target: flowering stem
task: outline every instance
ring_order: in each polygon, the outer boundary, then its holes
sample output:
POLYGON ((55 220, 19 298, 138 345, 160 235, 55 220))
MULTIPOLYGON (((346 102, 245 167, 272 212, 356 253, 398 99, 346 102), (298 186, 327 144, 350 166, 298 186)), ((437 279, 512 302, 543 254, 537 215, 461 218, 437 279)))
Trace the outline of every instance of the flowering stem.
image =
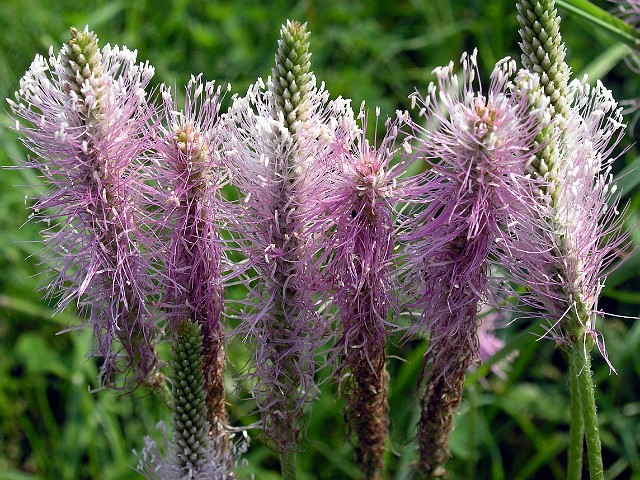
POLYGON ((10 102, 19 131, 21 119, 26 122, 22 142, 33 152, 24 165, 38 168, 51 188, 39 197, 33 209, 48 224, 52 220, 61 225, 61 230, 44 229, 45 243, 51 254, 53 276, 48 288, 51 293, 60 294, 59 310, 75 300, 79 311, 87 314, 84 324, 93 327, 92 353, 104 358, 100 371, 100 386, 134 389, 142 384, 149 385, 158 365, 154 342, 158 330, 147 308, 152 281, 148 275, 150 268, 142 252, 148 238, 138 224, 141 178, 135 174, 137 159, 149 144, 141 133, 147 127, 153 108, 146 100, 145 88, 153 75, 153 68, 148 65, 135 65, 135 54, 124 47, 101 47, 94 32, 72 28, 70 39, 55 56, 52 48, 48 60, 38 55, 21 81, 15 102, 10 102))
POLYGON ((184 111, 180 111, 168 88, 162 90, 165 114, 169 127, 159 139, 160 166, 156 174, 158 184, 165 185, 170 200, 160 200, 158 205, 168 205, 166 230, 170 246, 167 251, 166 272, 169 284, 165 293, 170 322, 179 323, 184 317, 201 325, 202 347, 202 360, 210 435, 221 456, 225 456, 231 446, 225 426, 229 423, 225 403, 224 375, 226 358, 223 342, 224 334, 220 318, 224 299, 221 278, 222 247, 218 230, 218 212, 219 190, 222 179, 216 153, 219 105, 221 87, 211 82, 202 83, 201 76, 191 77, 187 87, 184 111))
POLYGON ((297 466, 296 453, 295 449, 289 448, 282 452, 280 457, 281 465, 282 480, 297 480, 297 466))
MULTIPOLYGON (((564 131, 551 128, 539 134, 540 146, 547 139, 548 145, 537 153, 533 168, 540 178, 552 178, 549 199, 550 212, 548 218, 553 227, 557 249, 553 254, 556 272, 562 281, 558 286, 561 290, 577 288, 566 299, 561 292, 556 298, 563 298, 558 309, 577 313, 565 315, 560 323, 563 334, 568 343, 571 398, 571 422, 567 479, 580 479, 582 469, 583 437, 586 438, 590 476, 592 480, 603 479, 603 469, 589 351, 590 344, 585 327, 591 323, 590 318, 591 306, 585 303, 584 299, 593 297, 579 281, 573 286, 565 279, 572 278, 583 279, 586 273, 582 270, 582 259, 566 261, 574 255, 575 243, 582 233, 570 219, 563 218, 563 210, 569 208, 573 197, 563 195, 563 189, 579 191, 581 180, 591 188, 592 178, 580 179, 566 171, 566 162, 572 162, 572 158, 560 155, 554 141, 567 142, 564 131)), ((562 117, 566 120, 577 121, 569 115, 580 101, 575 102, 573 96, 580 94, 568 88, 569 70, 564 60, 566 51, 559 29, 560 21, 555 6, 555 0, 519 0, 517 6, 524 66, 540 75, 544 90, 551 100, 552 118, 555 122, 562 117)), ((612 28, 621 23, 608 21, 585 1, 576 0, 568 2, 575 6, 574 12, 587 12, 600 18, 600 25, 612 28)), ((584 211, 598 211, 598 208, 584 211)))
POLYGON ((592 376, 590 354, 581 342, 574 342, 569 351, 570 375, 575 377, 580 400, 578 402, 572 402, 572 416, 578 416, 582 415, 584 420, 584 431, 586 440, 589 471, 591 480, 604 480, 604 472, 601 451, 601 445, 599 433, 595 401, 595 395, 592 376), (577 403, 582 407, 580 412, 573 409, 575 403, 577 403))
MULTIPOLYGON (((306 364, 294 353, 299 342, 307 342, 308 333, 297 326, 307 321, 305 310, 300 305, 300 290, 292 280, 299 274, 300 263, 298 259, 303 257, 304 247, 298 236, 300 226, 293 218, 293 202, 298 196, 299 183, 296 168, 296 152, 292 150, 284 153, 277 163, 275 175, 283 179, 273 192, 276 199, 272 215, 276 222, 271 241, 276 250, 282 252, 281 258, 277 260, 271 276, 273 290, 275 294, 271 324, 265 336, 270 344, 271 357, 268 361, 273 365, 274 375, 278 383, 277 387, 270 385, 276 397, 266 413, 265 438, 275 440, 281 453, 283 479, 296 479, 295 446, 300 440, 304 415, 298 411, 303 393, 303 382, 313 378, 312 361, 306 364), (289 212, 281 222, 276 221, 283 212, 289 212)), ((281 119, 292 138, 296 138, 296 128, 302 128, 309 105, 309 94, 312 82, 307 26, 294 21, 282 26, 275 66, 272 72, 272 92, 275 104, 272 113, 273 119, 281 119)))
MULTIPOLYGON (((569 383, 570 381, 570 409, 571 413, 570 422, 570 436, 568 458, 567 480, 580 480, 582 477, 582 465, 584 437, 584 419, 577 375, 576 370, 580 370, 576 365, 570 364, 569 383)), ((577 360, 576 355, 570 355, 570 362, 577 360)))
POLYGON ((212 453, 212 444, 209 435, 210 426, 207 421, 207 409, 204 374, 202 370, 202 339, 200 326, 188 320, 183 320, 177 325, 170 364, 172 371, 173 418, 174 436, 174 441, 177 448, 177 461, 180 469, 198 472, 209 464, 212 453))
MULTIPOLYGON (((435 70, 440 91, 430 85, 428 98, 420 100, 424 106, 420 115, 426 117, 427 125, 423 130, 418 129, 416 137, 420 139, 420 153, 427 158, 440 159, 432 163, 432 170, 444 180, 442 186, 434 184, 436 195, 430 192, 426 195, 439 210, 418 214, 418 226, 407 237, 409 241, 416 239, 415 254, 419 262, 415 269, 422 277, 415 280, 422 283, 418 303, 423 308, 418 329, 429 331, 429 346, 424 358, 425 387, 420 393, 421 414, 418 427, 419 459, 415 467, 415 478, 436 479, 446 475, 445 464, 449 457, 449 438, 453 427, 454 413, 461 400, 467 370, 479 353, 478 325, 478 306, 491 297, 487 275, 497 239, 503 237, 502 228, 509 220, 505 205, 519 209, 523 198, 519 193, 518 178, 524 170, 530 157, 529 148, 538 130, 538 119, 526 115, 527 104, 508 94, 508 85, 517 67, 510 60, 499 62, 492 73, 489 92, 485 95, 476 81, 477 55, 475 51, 470 55, 464 54, 461 58, 463 69, 462 78, 453 73, 453 64, 435 70)), ((532 55, 537 52, 532 41, 532 55)))

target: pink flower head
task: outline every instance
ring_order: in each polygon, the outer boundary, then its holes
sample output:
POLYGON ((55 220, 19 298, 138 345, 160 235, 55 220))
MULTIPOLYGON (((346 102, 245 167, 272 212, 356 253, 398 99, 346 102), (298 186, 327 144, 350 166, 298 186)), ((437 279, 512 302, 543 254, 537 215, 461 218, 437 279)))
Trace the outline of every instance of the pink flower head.
POLYGON ((476 346, 475 331, 477 303, 488 300, 487 263, 517 219, 534 207, 528 187, 531 183, 525 175, 527 165, 535 151, 534 139, 541 128, 540 111, 531 109, 526 99, 517 93, 517 85, 523 81, 536 82, 536 77, 523 71, 514 79, 515 62, 506 58, 495 66, 487 94, 483 93, 479 80, 475 52, 472 56, 463 55, 461 62, 463 67, 462 78, 453 72, 453 64, 435 70, 439 86, 429 85, 428 97, 413 96, 421 106, 420 114, 426 119, 426 127, 417 127, 417 137, 421 139, 419 149, 431 162, 430 174, 439 178, 442 186, 429 201, 429 207, 420 212, 413 222, 412 231, 407 238, 412 244, 412 261, 418 278, 424 279, 424 316, 415 328, 431 331, 431 343, 458 341, 476 346))
POLYGON ((596 342, 602 354, 606 357, 600 334, 596 330, 596 320, 598 316, 598 298, 604 283, 607 269, 616 257, 616 253, 625 245, 628 235, 622 231, 623 215, 619 215, 611 170, 613 149, 624 134, 621 112, 611 94, 599 81, 594 88, 579 80, 569 84, 573 99, 563 130, 563 141, 552 168, 545 177, 547 186, 538 192, 538 209, 533 217, 519 223, 511 232, 511 255, 510 273, 516 282, 527 287, 527 292, 520 295, 522 300, 542 313, 549 325, 548 336, 560 343, 569 341, 563 327, 577 321, 596 342))
POLYGON ((278 449, 292 448, 299 436, 301 415, 317 393, 314 378, 317 367, 316 352, 323 342, 326 325, 314 298, 314 287, 309 281, 320 247, 307 232, 314 221, 311 205, 324 194, 314 165, 322 165, 336 132, 350 131, 353 120, 349 102, 340 99, 330 102, 325 89, 315 87, 315 78, 311 77, 312 87, 305 96, 304 119, 298 120, 289 128, 283 113, 279 112, 271 79, 265 84, 261 80, 250 88, 245 97, 236 97, 226 117, 226 155, 233 185, 237 188, 240 198, 233 210, 226 215, 232 236, 245 260, 238 265, 232 275, 248 288, 249 293, 240 316, 239 330, 252 345, 253 359, 248 376, 263 416, 265 436, 276 443, 278 449))
POLYGON ((211 334, 218 331, 222 305, 221 268, 221 245, 218 230, 220 203, 220 191, 224 178, 220 152, 222 140, 219 112, 222 89, 211 82, 203 83, 200 76, 190 78, 187 88, 184 110, 180 111, 168 88, 163 88, 162 93, 166 126, 161 128, 156 137, 157 160, 153 163, 151 174, 163 196, 154 202, 162 207, 160 218, 169 246, 164 259, 168 288, 165 304, 172 326, 185 319, 201 324, 203 337, 210 338, 211 334))
POLYGON ((222 141, 222 124, 219 114, 222 88, 211 82, 202 83, 201 76, 191 78, 187 86, 184 111, 180 111, 168 88, 162 87, 164 125, 156 134, 156 157, 150 167, 150 176, 158 191, 152 207, 158 219, 158 235, 163 242, 157 259, 164 271, 164 306, 172 332, 184 320, 201 325, 208 421, 217 447, 228 445, 224 428, 227 422, 225 402, 224 373, 226 361, 223 343, 224 332, 220 320, 223 307, 223 291, 221 265, 223 246, 219 231, 222 204, 221 189, 226 179, 221 157, 222 141))
MULTIPOLYGON (((402 176, 413 159, 410 137, 401 131, 409 122, 408 112, 398 112, 395 119, 388 119, 385 124, 386 132, 379 146, 375 137, 372 144, 366 139, 367 117, 363 103, 358 118, 363 126, 352 140, 334 143, 334 149, 330 157, 332 167, 324 179, 325 189, 323 200, 316 203, 317 217, 324 220, 316 225, 318 235, 323 235, 323 245, 326 258, 325 275, 331 283, 335 302, 339 308, 343 331, 338 353, 345 353, 353 348, 364 349, 364 357, 368 356, 366 349, 385 350, 388 312, 397 309, 392 272, 393 264, 397 256, 394 252, 394 239, 396 232, 395 218, 407 182, 402 176)), ((380 116, 377 108, 376 119, 380 116)))
POLYGON ((24 165, 39 169, 49 188, 33 206, 34 213, 48 226, 43 232, 48 253, 43 263, 56 274, 46 287, 51 295, 61 293, 60 310, 73 301, 86 313, 95 335, 94 354, 105 357, 100 376, 107 385, 113 382, 113 375, 133 367, 135 372, 134 384, 144 380, 154 368, 156 360, 152 344, 156 329, 145 300, 149 285, 149 267, 142 248, 137 217, 141 190, 135 162, 148 146, 147 140, 141 133, 146 131, 151 113, 144 90, 153 75, 153 68, 146 64, 136 64, 136 54, 125 47, 99 47, 94 32, 72 30, 72 37, 56 56, 51 48, 48 60, 38 55, 21 81, 19 89, 10 105, 16 120, 16 128, 24 144, 34 154, 24 165))
MULTIPOLYGON (((331 292, 331 303, 336 306, 342 331, 336 333, 335 353, 340 359, 331 363, 337 365, 341 380, 341 390, 347 401, 346 418, 358 440, 355 446, 357 463, 366 478, 378 478, 382 475, 384 450, 388 427, 386 352, 389 314, 398 312, 393 269, 398 256, 394 248, 396 221, 406 181, 402 176, 413 159, 409 136, 401 130, 409 123, 408 112, 398 112, 394 120, 388 119, 385 124, 386 132, 379 147, 375 136, 372 145, 367 139, 367 114, 363 103, 358 118, 362 126, 354 135, 336 135, 325 164, 318 165, 323 193, 310 206, 316 219, 308 231, 322 247, 322 255, 318 258, 323 265, 322 277, 328 282, 325 292, 331 292)), ((376 108, 376 125, 380 114, 376 108)))
POLYGON ((479 83, 475 52, 470 56, 462 55, 462 76, 453 73, 453 64, 435 70, 438 86, 430 84, 427 98, 414 97, 421 105, 420 114, 426 119, 426 127, 415 127, 421 145, 417 148, 431 163, 429 174, 436 177, 438 188, 433 189, 429 182, 425 184, 428 205, 409 221, 410 232, 405 237, 410 242, 409 269, 410 283, 421 287, 415 306, 423 312, 411 331, 429 331, 429 346, 424 359, 424 373, 428 375, 421 397, 421 415, 418 426, 419 460, 416 469, 430 478, 438 472, 448 457, 448 440, 452 427, 453 412, 462 398, 462 389, 467 368, 477 359, 479 350, 477 311, 482 303, 491 301, 488 280, 490 262, 501 249, 520 217, 535 208, 531 184, 524 173, 537 148, 534 140, 545 124, 540 121, 542 111, 531 107, 527 96, 519 94, 521 83, 534 84, 538 78, 523 71, 514 80, 515 62, 507 59, 498 62, 492 74, 488 91, 484 93, 479 83))

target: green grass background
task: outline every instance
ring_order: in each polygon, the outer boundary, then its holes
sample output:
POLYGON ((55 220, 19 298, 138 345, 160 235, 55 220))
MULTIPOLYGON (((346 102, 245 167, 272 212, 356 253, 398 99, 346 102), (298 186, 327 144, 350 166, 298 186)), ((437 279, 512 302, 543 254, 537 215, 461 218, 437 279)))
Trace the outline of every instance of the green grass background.
MULTIPOLYGON (((232 83, 234 92, 242 93, 258 77, 270 74, 280 25, 288 19, 306 21, 311 32, 312 68, 333 95, 351 98, 356 107, 364 100, 388 114, 410 105, 406 97, 416 89, 425 91, 433 68, 459 58, 462 52, 477 47, 485 81, 495 61, 507 55, 519 58, 515 0, 360 1, 248 1, 124 0, 107 2, 95 0, 3 0, 0 7, 0 98, 11 96, 36 53, 46 54, 51 44, 57 49, 69 37, 69 27, 89 25, 104 43, 126 44, 156 67, 155 83, 165 82, 182 88, 191 73, 204 73, 204 78, 232 83)), ((42 187, 36 172, 1 169, 0 178, 0 479, 95 479, 108 480, 141 478, 131 469, 137 462, 131 450, 141 448, 144 434, 155 434, 158 420, 169 421, 169 414, 150 393, 137 392, 133 398, 106 391, 94 393, 97 371, 96 362, 85 358, 91 343, 90 332, 55 334, 75 321, 71 311, 53 316, 54 302, 43 300, 38 273, 47 266, 38 266, 39 226, 27 222, 26 198, 42 187)), ((470 376, 452 440, 451 479, 560 479, 564 476, 568 435, 568 392, 564 358, 549 341, 536 342, 531 332, 541 334, 543 328, 516 322, 499 333, 507 342, 506 352, 518 350, 505 380, 489 373, 487 364, 470 376)), ((596 354, 594 368, 607 479, 640 478, 640 321, 610 316, 604 326, 608 350, 618 374, 611 374, 605 362, 596 354)), ((300 479, 358 479, 335 388, 326 383, 309 417, 308 440, 300 458, 300 479)), ((418 408, 415 387, 424 344, 390 344, 390 405, 392 420, 387 462, 389 479, 408 478, 408 467, 416 457, 412 437, 418 408)), ((624 64, 625 49, 584 22, 567 16, 561 11, 569 64, 577 77, 589 72, 591 80, 601 79, 622 100, 640 96, 640 80, 624 64)), ((640 309, 640 251, 622 252, 628 262, 609 276, 600 307, 615 315, 637 317, 640 309)), ((629 204, 629 229, 637 224, 640 199, 637 138, 630 129, 616 164, 624 202, 629 204)), ((235 392, 234 376, 246 355, 241 346, 232 345, 228 381, 232 422, 239 426, 255 422, 254 406, 243 391, 235 392)), ((251 430, 252 444, 238 478, 278 479, 278 459, 260 443, 257 432, 251 430)), ((3 127, 0 131, 0 165, 10 167, 26 155, 11 130, 3 127)), ((635 246, 640 242, 638 230, 632 235, 635 246)), ((2 125, 10 123, 4 112, 2 125)))

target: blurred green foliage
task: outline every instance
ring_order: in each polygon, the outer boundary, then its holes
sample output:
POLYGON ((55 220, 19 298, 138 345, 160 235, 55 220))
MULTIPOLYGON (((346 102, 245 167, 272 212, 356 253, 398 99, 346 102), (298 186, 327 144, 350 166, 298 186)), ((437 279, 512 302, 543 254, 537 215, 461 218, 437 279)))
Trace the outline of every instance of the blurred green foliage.
MULTIPOLYGON (((334 96, 352 98, 356 107, 364 100, 388 114, 410 105, 406 97, 415 89, 426 90, 433 68, 458 59, 463 51, 477 47, 484 79, 497 60, 507 55, 519 58, 515 0, 449 0, 353 1, 347 2, 274 0, 269 2, 184 0, 150 1, 3 0, 0 4, 0 95, 10 96, 36 53, 46 54, 51 44, 56 50, 69 37, 69 27, 89 25, 104 43, 126 44, 156 67, 155 82, 176 85, 179 92, 191 73, 233 84, 233 91, 241 94, 258 77, 270 74, 280 25, 288 18, 309 22, 313 69, 334 96)), ((40 226, 27 222, 26 201, 42 187, 36 172, 7 169, 0 171, 0 479, 136 479, 134 449, 141 450, 143 434, 154 434, 156 421, 169 419, 167 410, 149 392, 139 391, 132 398, 108 391, 95 392, 97 369, 95 360, 86 360, 91 340, 89 331, 55 334, 77 322, 71 311, 54 314, 55 299, 41 300, 39 273, 48 267, 39 264, 40 226)), ((452 440, 451 478, 524 479, 564 477, 568 431, 568 391, 563 358, 550 342, 537 342, 531 332, 541 335, 543 327, 516 322, 499 333, 507 342, 506 351, 518 351, 505 379, 490 374, 487 364, 470 376, 452 440)), ((640 304, 640 254, 638 249, 620 254, 629 257, 625 265, 611 274, 600 305, 606 311, 622 317, 607 317, 604 329, 610 357, 618 373, 612 376, 604 360, 596 356, 594 364, 607 479, 640 477, 640 323, 637 318, 640 304)), ((416 453, 412 439, 417 412, 415 381, 419 374, 424 344, 390 344, 390 407, 392 419, 387 465, 390 480, 405 478, 416 453)), ((358 478, 334 386, 326 383, 311 413, 306 448, 299 458, 301 479, 358 478)), ((570 65, 577 76, 588 72, 593 80, 601 78, 620 100, 640 96, 639 77, 624 65, 625 48, 577 18, 565 17, 562 26, 570 65)), ((637 225, 640 202, 638 153, 631 130, 615 165, 621 176, 623 202, 628 203, 629 227, 637 225)), ((246 392, 234 389, 234 372, 241 368, 246 355, 241 346, 231 345, 228 380, 229 408, 234 425, 248 425, 258 419, 246 392)), ((239 478, 279 479, 277 457, 261 445, 258 434, 252 430, 252 445, 239 478)), ((0 128, 0 164, 9 168, 26 155, 10 129, 0 128)), ((640 244, 640 232, 633 232, 634 245, 640 244)), ((10 121, 3 113, 3 126, 10 121)))

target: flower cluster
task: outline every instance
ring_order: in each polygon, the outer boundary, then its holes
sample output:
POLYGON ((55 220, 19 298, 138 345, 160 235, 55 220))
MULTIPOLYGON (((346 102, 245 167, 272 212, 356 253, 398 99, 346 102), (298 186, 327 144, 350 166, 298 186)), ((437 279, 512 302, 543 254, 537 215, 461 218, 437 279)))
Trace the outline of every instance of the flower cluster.
POLYGON ((300 417, 316 394, 315 375, 317 368, 315 356, 324 340, 328 322, 318 310, 312 273, 320 247, 316 239, 306 233, 313 221, 312 202, 323 195, 320 172, 333 138, 341 132, 348 132, 353 121, 349 103, 339 99, 329 103, 327 90, 315 86, 315 77, 310 73, 307 36, 302 25, 294 22, 283 27, 282 40, 290 46, 281 43, 273 75, 266 83, 260 80, 241 98, 236 97, 226 116, 226 157, 233 185, 238 189, 240 199, 228 215, 231 235, 245 261, 235 266, 231 275, 246 286, 249 292, 240 319, 239 333, 251 341, 253 361, 248 374, 254 395, 262 412, 264 433, 281 450, 291 449, 300 436, 300 417))
POLYGON ((475 54, 462 57, 463 72, 461 80, 453 70, 453 64, 436 70, 438 86, 430 84, 427 97, 413 96, 427 125, 415 125, 421 154, 432 164, 428 173, 438 179, 439 189, 428 183, 428 207, 419 211, 410 221, 406 239, 411 245, 410 263, 413 280, 423 284, 424 317, 415 327, 430 332, 431 343, 454 337, 465 343, 473 343, 467 335, 475 336, 475 328, 464 328, 462 324, 473 325, 465 317, 475 318, 476 303, 489 300, 487 261, 510 236, 510 229, 535 209, 530 180, 527 175, 527 166, 535 149, 534 140, 541 126, 539 111, 530 108, 526 99, 514 93, 515 87, 526 76, 528 82, 536 82, 536 77, 523 70, 515 79, 515 62, 507 60, 498 63, 492 74, 488 91, 485 95, 477 85, 477 68, 475 54), (460 312, 463 317, 455 318, 454 312, 460 312))
POLYGON ((57 275, 49 281, 47 287, 51 295, 61 294, 60 309, 73 302, 86 314, 95 334, 94 353, 104 358, 101 373, 103 384, 113 385, 115 374, 134 368, 136 377, 127 384, 134 386, 145 380, 154 370, 157 361, 153 346, 156 329, 146 297, 152 287, 149 273, 151 269, 144 247, 148 244, 137 220, 144 190, 139 183, 137 158, 149 147, 148 124, 153 111, 147 103, 145 89, 155 71, 147 64, 135 64, 136 54, 124 48, 106 46, 100 50, 95 33, 72 29, 72 39, 55 56, 52 49, 48 60, 38 55, 21 81, 16 97, 10 104, 22 142, 34 153, 25 166, 38 168, 50 188, 34 203, 33 211, 47 226, 44 232, 47 253, 42 262, 57 275))
MULTIPOLYGON (((334 138, 322 177, 322 192, 315 202, 314 213, 315 223, 307 233, 322 240, 322 276, 327 282, 325 290, 331 293, 330 303, 336 306, 341 330, 335 333, 335 352, 341 360, 332 360, 342 377, 341 386, 348 403, 347 415, 358 438, 356 454, 359 465, 367 478, 382 478, 383 456, 388 425, 387 405, 386 340, 391 329, 388 320, 389 315, 399 311, 394 279, 394 265, 398 260, 394 247, 397 232, 396 217, 404 186, 410 181, 402 178, 413 159, 409 136, 401 131, 409 122, 408 112, 397 112, 396 118, 385 121, 385 135, 379 145, 375 136, 373 145, 366 139, 367 115, 364 103, 358 115, 362 128, 334 138)), ((376 125, 381 112, 376 109, 376 125)))
POLYGON ((57 55, 37 56, 10 105, 22 141, 34 154, 24 166, 39 168, 49 188, 33 205, 34 216, 46 223, 44 263, 56 273, 48 285, 50 295, 61 295, 59 309, 75 301, 94 331, 95 354, 104 358, 100 377, 106 386, 138 387, 157 372, 156 344, 166 335, 173 341, 170 384, 173 396, 173 434, 163 449, 147 438, 138 469, 150 479, 232 478, 241 448, 232 446, 225 403, 225 339, 242 338, 251 351, 244 378, 260 412, 265 440, 281 454, 286 478, 305 428, 304 415, 317 394, 317 373, 329 364, 347 401, 346 417, 354 434, 357 464, 368 479, 381 479, 389 417, 386 343, 389 335, 405 328, 398 318, 407 313, 406 337, 428 336, 421 377, 418 473, 428 478, 441 477, 448 454, 448 439, 468 367, 502 345, 480 325, 482 309, 495 319, 506 295, 516 297, 526 316, 546 319, 549 336, 568 350, 593 340, 607 358, 596 322, 605 272, 626 240, 612 178, 613 151, 624 128, 620 110, 607 88, 570 81, 554 0, 518 1, 524 70, 507 58, 496 63, 487 89, 481 87, 476 52, 461 56, 462 73, 455 72, 453 63, 437 69, 425 95, 411 95, 417 119, 400 110, 379 129, 380 110, 376 108, 374 140, 367 140, 368 116, 364 102, 355 118, 349 99, 333 99, 311 70, 307 25, 289 21, 281 30, 271 78, 257 81, 222 114, 223 88, 196 75, 187 83, 185 108, 180 109, 168 86, 159 87, 161 106, 154 106, 145 93, 154 70, 125 48, 100 46, 93 32, 72 30, 72 38, 57 55), (247 295, 225 310, 223 291, 239 284, 247 295), (235 328, 227 335, 222 324, 225 314, 235 328))
POLYGON ((510 240, 516 254, 516 261, 510 263, 510 274, 516 282, 527 286, 527 292, 520 294, 520 298, 535 309, 531 315, 538 316, 542 313, 549 325, 548 336, 561 344, 567 344, 573 332, 586 329, 595 340, 606 359, 606 353, 596 330, 597 300, 604 283, 605 272, 628 237, 623 233, 611 170, 613 149, 623 135, 623 126, 621 112, 609 91, 599 82, 593 88, 580 80, 569 84, 573 100, 569 107, 566 124, 562 130, 562 141, 558 146, 553 168, 544 172, 545 188, 537 190, 537 215, 515 226, 510 240))
POLYGON ((510 229, 535 209, 530 181, 526 176, 527 166, 535 149, 535 139, 541 127, 540 111, 530 108, 527 98, 517 94, 517 85, 525 80, 535 83, 538 78, 524 71, 515 78, 516 64, 507 58, 496 65, 486 95, 479 86, 475 53, 461 57, 462 77, 453 72, 453 63, 435 70, 439 85, 430 85, 427 97, 413 96, 427 125, 415 125, 418 149, 431 165, 429 174, 434 176, 438 189, 428 183, 428 207, 421 210, 409 222, 405 239, 410 245, 409 266, 410 284, 423 285, 415 306, 423 313, 412 330, 429 332, 429 346, 423 362, 427 379, 421 401, 422 412, 418 434, 421 452, 420 470, 434 476, 446 458, 453 411, 461 399, 462 387, 466 370, 479 355, 477 311, 482 304, 491 301, 489 278, 490 262, 510 237, 510 229))
POLYGON ((156 185, 152 208, 156 209, 156 234, 166 246, 156 260, 163 268, 165 292, 162 304, 166 313, 170 331, 186 318, 202 327, 204 357, 203 368, 206 373, 205 389, 207 393, 208 417, 217 449, 225 450, 226 437, 223 432, 227 422, 224 385, 224 373, 226 361, 223 343, 224 332, 221 317, 223 306, 222 263, 223 247, 219 231, 223 209, 221 191, 225 180, 222 156, 222 123, 219 115, 222 87, 212 82, 203 83, 200 75, 191 78, 187 86, 185 106, 181 112, 167 87, 162 87, 163 110, 162 116, 167 125, 159 127, 155 135, 154 156, 147 173, 152 183, 156 185))

